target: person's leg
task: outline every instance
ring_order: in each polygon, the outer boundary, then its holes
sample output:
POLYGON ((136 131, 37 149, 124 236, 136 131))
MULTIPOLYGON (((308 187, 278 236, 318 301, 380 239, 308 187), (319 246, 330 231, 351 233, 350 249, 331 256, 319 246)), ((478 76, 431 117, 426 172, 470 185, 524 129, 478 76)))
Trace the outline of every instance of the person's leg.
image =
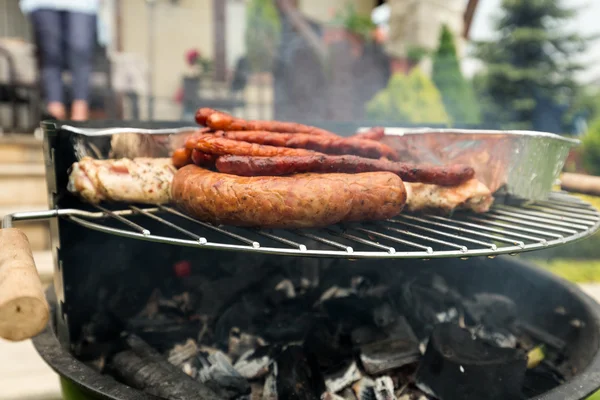
POLYGON ((63 96, 62 72, 63 52, 63 40, 61 18, 60 12, 53 10, 46 10, 43 9, 34 11, 31 15, 31 22, 33 27, 40 74, 43 96, 47 104, 47 112, 57 119, 64 119, 66 115, 63 96))
POLYGON ((71 111, 71 119, 76 120, 88 120, 89 108, 88 104, 89 98, 90 76, 91 78, 93 53, 95 48, 96 16, 91 14, 79 13, 67 13, 68 34, 67 41, 68 63, 72 76, 72 83, 73 101, 71 111))

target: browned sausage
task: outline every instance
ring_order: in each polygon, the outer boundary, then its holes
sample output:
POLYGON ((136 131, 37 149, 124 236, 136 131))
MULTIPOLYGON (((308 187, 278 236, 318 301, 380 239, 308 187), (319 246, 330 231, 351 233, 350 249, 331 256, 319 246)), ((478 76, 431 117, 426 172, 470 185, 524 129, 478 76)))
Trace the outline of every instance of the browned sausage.
POLYGON ((213 112, 206 119, 206 125, 215 130, 234 131, 256 131, 258 130, 274 132, 297 133, 301 133, 326 136, 339 136, 326 130, 306 125, 290 122, 270 121, 248 120, 237 118, 222 112, 213 112))
POLYGON ((466 165, 434 166, 410 164, 385 160, 379 160, 353 156, 336 156, 326 155, 267 157, 237 156, 230 155, 217 158, 216 168, 221 172, 243 176, 279 176, 310 172, 321 173, 354 173, 384 171, 395 173, 405 182, 419 182, 444 186, 454 186, 462 183, 472 178, 475 174, 474 169, 466 165))
POLYGON ((351 136, 351 138, 358 139, 363 139, 379 141, 380 140, 385 136, 385 129, 382 127, 375 127, 371 128, 367 131, 359 133, 357 133, 351 136))
POLYGON ((322 227, 341 222, 350 221, 386 219, 398 214, 402 209, 406 201, 406 191, 400 178, 391 173, 381 172, 350 175, 346 174, 301 174, 291 177, 242 177, 214 172, 193 165, 189 165, 177 171, 172 184, 172 200, 176 206, 189 215, 200 220, 214 223, 238 226, 276 228, 299 228, 322 227))
POLYGON ((174 151, 172 155, 172 160, 173 164, 176 168, 180 168, 184 166, 192 163, 192 150, 190 149, 182 148, 174 151))
POLYGON ((191 154, 191 160, 195 165, 207 168, 214 168, 217 157, 216 155, 204 153, 198 150, 194 149, 191 154))
POLYGON ((287 155, 294 156, 310 155, 321 154, 310 150, 270 146, 233 140, 213 135, 202 135, 186 141, 186 147, 196 149, 208 154, 221 155, 249 155, 262 157, 281 156, 287 155))
POLYGON ((218 112, 218 111, 211 108, 207 108, 206 107, 202 108, 199 108, 196 113, 195 115, 195 119, 197 123, 203 126, 206 126, 208 117, 212 114, 218 112))
POLYGON ((371 158, 378 158, 385 157, 391 159, 397 159, 398 156, 394 149, 384 144, 371 140, 325 136, 318 136, 306 134, 278 133, 265 131, 228 131, 216 133, 229 139, 280 147, 301 148, 312 150, 328 154, 344 154, 361 156, 371 158))

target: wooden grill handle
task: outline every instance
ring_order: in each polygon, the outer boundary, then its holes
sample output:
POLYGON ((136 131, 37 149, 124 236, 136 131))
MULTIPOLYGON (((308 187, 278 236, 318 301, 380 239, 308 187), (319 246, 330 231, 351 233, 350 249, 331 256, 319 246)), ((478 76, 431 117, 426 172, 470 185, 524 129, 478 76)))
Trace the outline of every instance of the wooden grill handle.
POLYGON ((45 327, 49 319, 49 308, 35 264, 29 241, 26 236, 20 229, 12 228, 0 229, 0 337, 12 341, 19 341, 29 339, 40 333, 45 327))

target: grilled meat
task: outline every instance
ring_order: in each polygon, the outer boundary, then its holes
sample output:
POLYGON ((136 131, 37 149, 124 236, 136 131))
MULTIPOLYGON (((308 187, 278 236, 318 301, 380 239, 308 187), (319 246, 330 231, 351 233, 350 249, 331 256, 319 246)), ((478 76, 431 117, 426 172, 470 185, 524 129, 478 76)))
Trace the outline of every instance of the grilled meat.
POLYGON ((97 203, 105 201, 152 204, 164 204, 169 202, 171 182, 176 171, 170 158, 147 158, 96 160, 86 157, 78 162, 74 163, 69 177, 68 190, 79 195, 90 203, 97 203))
POLYGON ((234 117, 226 113, 206 108, 200 108, 196 114, 196 121, 201 125, 209 127, 214 130, 237 131, 253 131, 257 130, 274 132, 301 133, 323 136, 337 136, 336 134, 323 129, 291 122, 248 120, 234 117))
POLYGON ((406 193, 401 179, 392 173, 382 172, 355 174, 299 174, 293 177, 243 177, 213 172, 192 165, 188 165, 176 172, 172 186, 172 200, 177 206, 190 215, 201 220, 227 225, 278 228, 295 228, 322 227, 345 221, 377 220, 389 218, 401 212, 406 200, 406 193))
POLYGON ((391 159, 397 159, 398 156, 394 149, 384 144, 371 140, 351 138, 316 136, 308 134, 279 133, 263 131, 229 131, 225 132, 218 132, 217 135, 230 139, 265 145, 284 147, 308 149, 328 154, 349 154, 362 156, 370 158, 376 158, 385 157, 391 159))
POLYGON ((309 172, 322 173, 353 173, 383 171, 395 173, 405 182, 419 182, 447 186, 456 186, 474 177, 474 170, 468 166, 462 165, 454 165, 445 167, 429 166, 424 166, 390 161, 382 159, 378 160, 352 156, 339 156, 323 155, 301 156, 260 157, 227 155, 218 158, 216 165, 220 172, 244 176, 278 176, 309 172))
POLYGON ((289 155, 309 155, 320 154, 310 150, 279 147, 264 145, 233 140, 206 134, 195 138, 186 142, 186 147, 196 149, 208 154, 220 155, 240 155, 266 157, 289 155))
POLYGON ((420 212, 437 214, 444 213, 449 213, 458 209, 464 209, 473 211, 479 213, 487 212, 493 203, 494 199, 489 189, 482 183, 475 179, 471 179, 459 185, 450 187, 418 183, 405 182, 407 194, 407 203, 406 210, 410 212, 420 212))

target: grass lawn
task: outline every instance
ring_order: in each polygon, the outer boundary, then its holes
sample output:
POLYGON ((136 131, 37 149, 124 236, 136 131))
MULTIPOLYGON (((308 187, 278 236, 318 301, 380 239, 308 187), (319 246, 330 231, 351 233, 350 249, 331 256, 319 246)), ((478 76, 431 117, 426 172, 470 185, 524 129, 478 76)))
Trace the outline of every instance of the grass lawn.
POLYGON ((594 260, 559 259, 548 261, 535 260, 532 260, 535 264, 544 268, 556 275, 573 282, 578 283, 600 282, 600 259, 594 260))

